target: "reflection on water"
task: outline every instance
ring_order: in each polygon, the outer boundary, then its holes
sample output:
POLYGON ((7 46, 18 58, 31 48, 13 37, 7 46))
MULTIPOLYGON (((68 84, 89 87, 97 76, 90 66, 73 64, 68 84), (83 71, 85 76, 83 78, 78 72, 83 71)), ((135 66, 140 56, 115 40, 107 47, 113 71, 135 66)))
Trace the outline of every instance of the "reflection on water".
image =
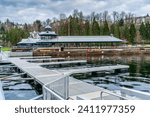
POLYGON ((92 64, 106 66, 104 65, 109 65, 120 64, 129 65, 129 71, 127 72, 118 73, 114 74, 115 73, 107 73, 109 72, 99 74, 94 76, 93 75, 81 74, 75 74, 74 77, 78 79, 80 79, 88 83, 96 85, 100 87, 114 91, 116 90, 120 90, 121 87, 124 87, 132 89, 146 92, 150 92, 150 85, 149 87, 150 81, 150 57, 148 56, 122 56, 124 57, 116 56, 102 56, 100 57, 88 57, 88 62, 92 64))

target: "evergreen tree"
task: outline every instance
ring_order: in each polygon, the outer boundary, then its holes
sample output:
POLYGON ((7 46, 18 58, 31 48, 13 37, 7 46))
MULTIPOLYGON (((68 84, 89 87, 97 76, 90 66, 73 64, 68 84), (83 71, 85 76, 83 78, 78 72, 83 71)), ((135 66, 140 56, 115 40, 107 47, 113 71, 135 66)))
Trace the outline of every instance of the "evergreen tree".
POLYGON ((150 40, 150 25, 147 21, 146 26, 146 32, 145 36, 146 34, 146 40, 148 44, 150 40))
POLYGON ((111 34, 113 34, 114 36, 115 30, 115 24, 113 24, 110 26, 110 30, 111 34))
POLYGON ((143 22, 142 23, 140 26, 140 30, 139 28, 140 34, 143 40, 146 40, 146 28, 143 22))
POLYGON ((119 21, 119 26, 124 26, 124 20, 121 18, 119 21))
POLYGON ((110 35, 110 33, 107 21, 104 21, 104 22, 103 35, 110 35))
POLYGON ((115 31, 114 36, 118 38, 121 38, 121 34, 119 24, 116 24, 115 27, 115 31))
POLYGON ((120 29, 118 24, 112 24, 110 28, 111 34, 113 34, 115 37, 120 38, 121 37, 120 34, 120 29))
POLYGON ((92 25, 92 35, 100 35, 100 28, 98 23, 95 19, 94 17, 92 25))
POLYGON ((12 45, 16 45, 22 38, 27 38, 29 36, 28 32, 25 31, 25 30, 18 28, 12 28, 14 29, 10 29, 10 30, 6 32, 6 36, 5 41, 6 42, 8 43, 9 41, 12 45))
POLYGON ((84 35, 90 35, 90 25, 89 21, 86 21, 84 27, 84 35))
POLYGON ((129 42, 132 44, 134 44, 135 43, 136 31, 135 25, 132 23, 130 26, 129 32, 130 32, 129 42))
POLYGON ((129 29, 130 28, 126 25, 125 24, 123 31, 123 38, 124 38, 129 41, 130 34, 129 29))
POLYGON ((34 30, 40 32, 42 28, 42 24, 40 20, 36 20, 33 24, 34 30))

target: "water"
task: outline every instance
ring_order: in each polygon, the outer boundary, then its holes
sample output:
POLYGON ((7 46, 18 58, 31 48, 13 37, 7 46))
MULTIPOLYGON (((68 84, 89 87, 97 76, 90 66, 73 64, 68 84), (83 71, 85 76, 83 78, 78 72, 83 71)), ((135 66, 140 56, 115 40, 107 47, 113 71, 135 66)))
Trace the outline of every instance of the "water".
MULTIPOLYGON (((85 57, 75 58, 81 60, 85 59, 89 60, 87 64, 67 65, 63 65, 43 66, 51 70, 53 69, 60 70, 76 69, 80 68, 93 67, 103 66, 114 65, 118 64, 129 65, 129 69, 128 71, 124 70, 116 72, 112 71, 108 72, 100 72, 96 74, 87 73, 85 74, 73 74, 73 77, 81 80, 90 84, 110 90, 115 92, 119 91, 123 87, 148 93, 150 93, 150 57, 148 56, 102 56, 98 57, 91 57, 83 58, 85 57)), ((38 96, 41 91, 37 91, 37 89, 43 89, 38 86, 36 87, 38 88, 33 87, 33 82, 25 81, 21 80, 23 81, 3 81, 3 86, 5 98, 9 100, 25 100, 33 98, 37 96, 38 96)))
POLYGON ((6 100, 28 100, 33 98, 39 95, 34 88, 32 84, 33 82, 34 81, 27 82, 29 81, 2 81, 3 85, 4 95, 6 100))
POLYGON ((112 65, 116 64, 120 64, 129 65, 129 69, 127 73, 127 71, 124 71, 120 73, 113 73, 107 72, 94 75, 88 74, 74 74, 73 76, 78 79, 82 80, 85 82, 110 90, 115 92, 116 91, 121 90, 122 87, 126 87, 127 88, 144 92, 150 93, 150 57, 148 56, 122 56, 124 57, 116 56, 103 56, 99 57, 96 57, 88 58, 88 62, 94 65, 99 66, 112 65))

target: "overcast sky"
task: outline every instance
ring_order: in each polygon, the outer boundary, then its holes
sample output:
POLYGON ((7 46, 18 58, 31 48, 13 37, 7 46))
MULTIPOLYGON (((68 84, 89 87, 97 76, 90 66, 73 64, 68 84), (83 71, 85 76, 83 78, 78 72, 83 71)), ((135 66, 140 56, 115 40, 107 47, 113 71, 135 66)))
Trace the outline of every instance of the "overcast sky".
POLYGON ((61 13, 65 13, 67 15, 72 13, 74 9, 78 9, 79 11, 83 11, 83 14, 89 14, 94 11, 97 13, 98 13, 102 12, 106 10, 110 12, 111 14, 113 11, 122 12, 120 11, 131 12, 137 15, 138 16, 143 16, 147 14, 148 12, 150 15, 150 0, 0 0, 0 19, 1 21, 5 21, 8 17, 11 21, 22 23, 31 23, 31 22, 36 20, 37 19, 41 20, 45 20, 48 18, 59 17, 60 12, 61 13))

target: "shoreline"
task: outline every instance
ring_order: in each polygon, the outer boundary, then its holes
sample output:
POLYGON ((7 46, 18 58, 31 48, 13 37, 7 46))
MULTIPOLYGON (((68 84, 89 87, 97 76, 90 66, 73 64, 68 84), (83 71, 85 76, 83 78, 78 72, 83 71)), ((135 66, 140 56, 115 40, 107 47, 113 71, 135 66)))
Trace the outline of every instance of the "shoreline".
POLYGON ((113 56, 113 55, 120 56, 138 55, 149 55, 150 53, 150 49, 141 49, 137 48, 133 49, 120 49, 122 48, 116 49, 76 49, 78 48, 74 49, 65 49, 62 51, 54 50, 50 48, 43 48, 39 49, 33 51, 33 56, 45 56, 60 57, 66 57, 71 56, 69 57, 84 56, 98 56, 102 55, 113 56))

